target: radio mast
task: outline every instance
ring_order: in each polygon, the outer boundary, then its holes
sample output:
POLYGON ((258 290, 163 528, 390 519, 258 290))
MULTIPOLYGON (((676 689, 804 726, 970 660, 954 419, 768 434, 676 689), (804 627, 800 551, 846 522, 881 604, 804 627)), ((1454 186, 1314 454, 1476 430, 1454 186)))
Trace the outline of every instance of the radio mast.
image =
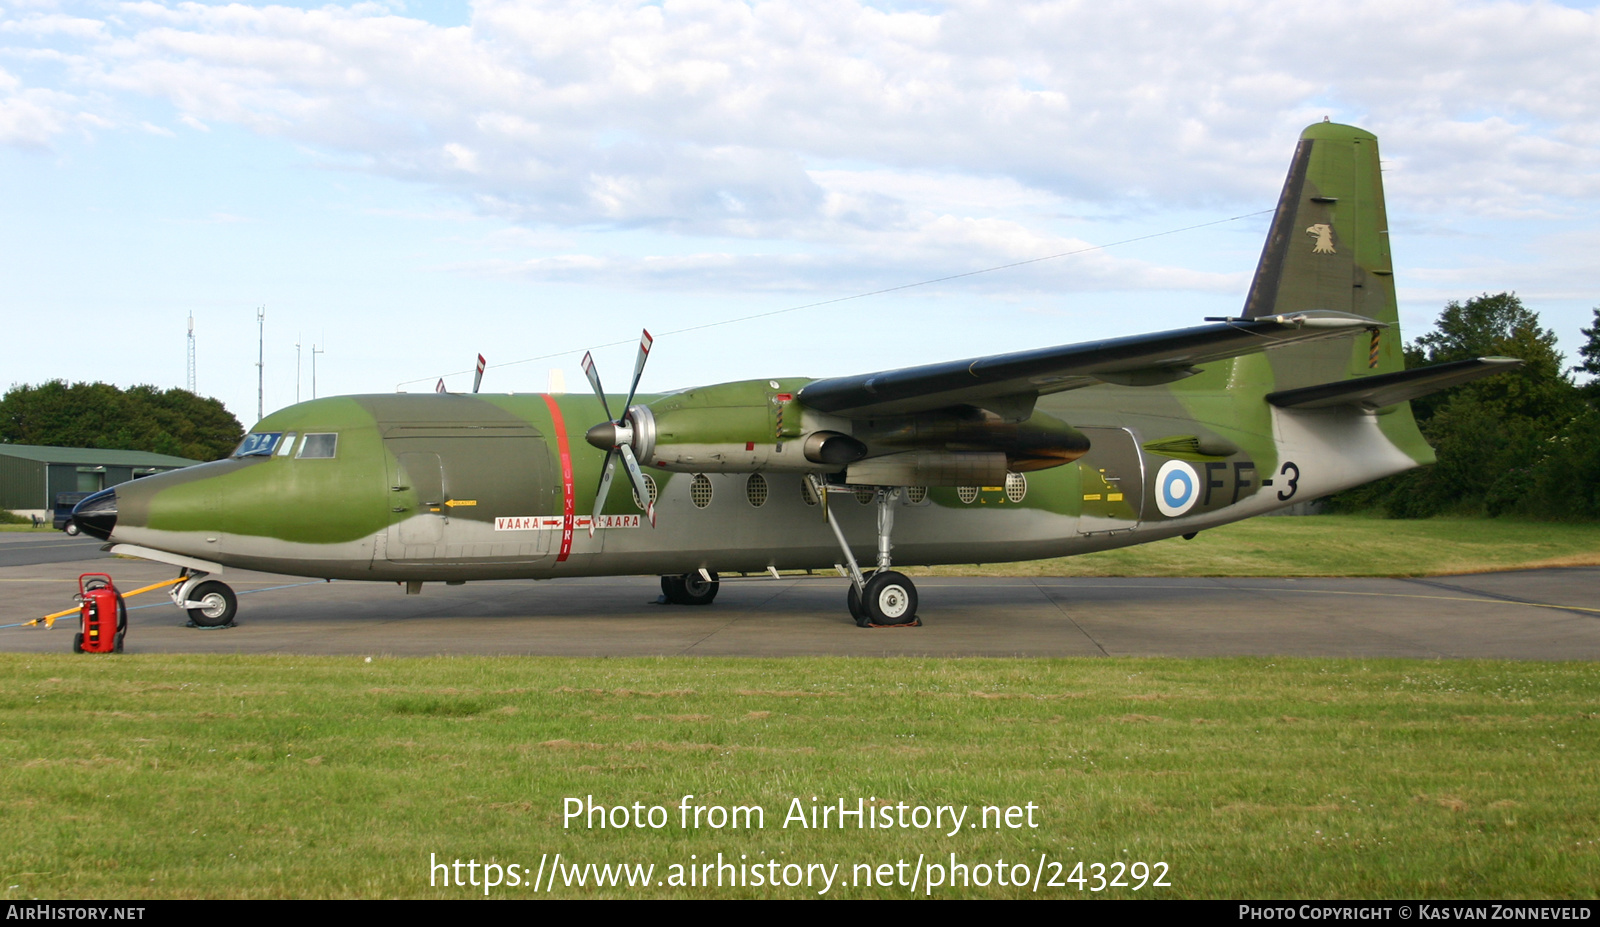
POLYGON ((187 348, 187 390, 191 393, 196 393, 197 389, 196 380, 196 347, 194 331, 194 322, 192 312, 190 312, 188 319, 187 348))
POLYGON ((264 317, 265 313, 264 306, 257 308, 258 334, 258 400, 258 423, 264 416, 264 317))

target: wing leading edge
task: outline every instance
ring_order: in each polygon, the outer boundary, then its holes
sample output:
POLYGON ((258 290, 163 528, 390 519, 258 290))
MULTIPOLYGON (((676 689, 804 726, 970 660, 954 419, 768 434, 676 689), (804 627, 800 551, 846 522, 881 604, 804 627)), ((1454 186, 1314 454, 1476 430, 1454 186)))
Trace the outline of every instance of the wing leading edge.
POLYGON ((796 397, 808 407, 849 417, 873 414, 904 414, 967 404, 989 409, 1011 418, 1026 418, 1036 396, 1105 382, 1131 386, 1153 385, 1175 381, 1198 372, 1194 365, 1320 339, 1349 336, 1359 331, 1386 328, 1385 323, 1353 314, 1329 311, 1309 311, 1293 315, 1234 320, 1190 328, 851 376, 820 379, 803 387, 796 397))

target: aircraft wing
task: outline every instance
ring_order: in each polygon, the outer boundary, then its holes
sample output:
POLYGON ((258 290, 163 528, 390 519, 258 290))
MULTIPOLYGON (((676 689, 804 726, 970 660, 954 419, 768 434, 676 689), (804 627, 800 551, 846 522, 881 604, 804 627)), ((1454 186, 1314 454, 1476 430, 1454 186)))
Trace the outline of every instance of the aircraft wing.
POLYGON ((1311 311, 1294 315, 1228 320, 1205 326, 927 365, 855 376, 827 378, 811 382, 796 397, 811 409, 853 417, 871 414, 902 414, 965 404, 991 409, 1009 418, 1026 418, 1035 396, 1105 382, 1136 387, 1171 382, 1196 373, 1195 365, 1307 341, 1348 336, 1362 330, 1385 328, 1386 324, 1357 315, 1330 311, 1311 311), (1015 415, 1007 414, 1012 405, 1018 406, 1015 415))

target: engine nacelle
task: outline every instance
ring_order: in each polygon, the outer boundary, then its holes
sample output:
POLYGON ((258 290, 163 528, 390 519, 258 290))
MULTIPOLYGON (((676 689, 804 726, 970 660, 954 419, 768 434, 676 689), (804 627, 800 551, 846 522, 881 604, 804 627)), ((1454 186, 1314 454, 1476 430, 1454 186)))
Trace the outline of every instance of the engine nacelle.
POLYGON ((643 466, 688 473, 777 471, 834 473, 849 468, 849 481, 880 485, 993 485, 1003 481, 1006 470, 1023 472, 1059 466, 1077 459, 1090 448, 1088 438, 1068 424, 1040 412, 1013 423, 993 412, 970 406, 853 421, 806 410, 794 397, 805 380, 767 381, 729 383, 670 394, 648 405, 630 406, 620 423, 605 422, 589 430, 588 442, 602 449, 628 444, 643 466))
POLYGON ((678 472, 826 471, 840 469, 868 453, 866 446, 843 432, 824 429, 803 430, 802 411, 792 397, 804 380, 785 383, 777 381, 747 381, 689 390, 662 398, 648 406, 636 405, 627 411, 624 428, 615 429, 618 443, 629 443, 643 465, 678 472))

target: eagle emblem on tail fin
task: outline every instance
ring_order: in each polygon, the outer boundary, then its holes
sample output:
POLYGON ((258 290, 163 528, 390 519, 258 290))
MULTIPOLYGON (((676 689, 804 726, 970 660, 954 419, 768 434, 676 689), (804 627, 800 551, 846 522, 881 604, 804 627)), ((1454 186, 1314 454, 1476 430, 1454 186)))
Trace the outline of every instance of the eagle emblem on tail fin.
POLYGON ((1318 223, 1307 228, 1305 232, 1316 237, 1316 242, 1312 253, 1336 253, 1333 243, 1331 226, 1325 223, 1318 223))

